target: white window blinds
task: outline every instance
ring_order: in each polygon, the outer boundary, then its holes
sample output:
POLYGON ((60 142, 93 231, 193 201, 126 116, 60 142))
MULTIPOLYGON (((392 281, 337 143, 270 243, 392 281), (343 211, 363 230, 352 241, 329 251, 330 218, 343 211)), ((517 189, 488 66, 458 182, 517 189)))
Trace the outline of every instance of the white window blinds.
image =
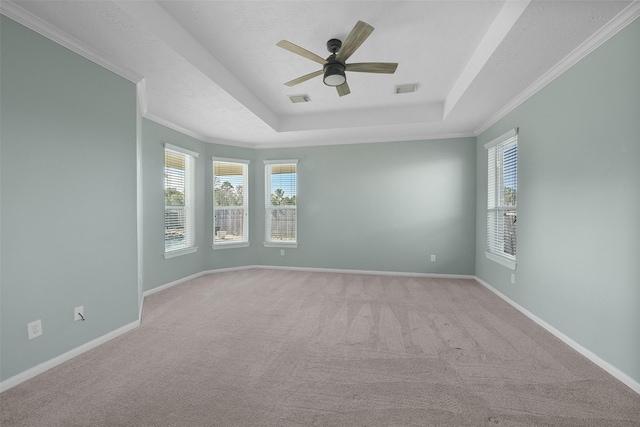
POLYGON ((248 231, 249 217, 248 202, 249 198, 248 171, 249 161, 217 158, 213 158, 214 224, 214 234, 213 238, 214 246, 229 245, 248 242, 248 231))
POLYGON ((488 253, 499 256, 515 263, 516 256, 517 192, 517 130, 512 130, 485 145, 488 151, 488 182, 487 215, 487 249, 488 253))
POLYGON ((265 213, 266 243, 286 243, 295 244, 297 240, 297 160, 284 160, 282 161, 265 161, 265 181, 266 185, 265 198, 266 211, 265 213))
POLYGON ((198 154, 185 149, 165 144, 165 217, 164 223, 165 227, 165 253, 174 252, 189 249, 196 249, 195 243, 195 159, 198 154))

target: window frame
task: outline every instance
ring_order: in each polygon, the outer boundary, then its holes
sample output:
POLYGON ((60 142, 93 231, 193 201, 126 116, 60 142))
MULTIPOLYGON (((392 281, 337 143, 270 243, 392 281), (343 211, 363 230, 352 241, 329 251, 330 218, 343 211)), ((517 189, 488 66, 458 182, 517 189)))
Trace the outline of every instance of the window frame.
POLYGON ((298 182, 299 171, 298 164, 298 159, 288 159, 284 160, 264 160, 265 170, 265 236, 264 247, 291 248, 297 248, 298 246, 298 182), (271 198, 272 170, 274 166, 286 166, 288 165, 295 165, 295 193, 296 201, 295 205, 275 205, 271 205, 271 198), (274 210, 293 210, 295 223, 294 240, 291 241, 271 240, 271 212, 274 210))
POLYGON ((513 248, 513 254, 506 252, 504 218, 508 216, 514 216, 513 225, 517 219, 517 165, 518 129, 511 129, 483 146, 487 151, 487 211, 486 216, 487 220, 486 239, 487 237, 485 257, 514 271, 517 265, 517 230, 515 224, 511 235, 510 244, 513 248), (516 147, 515 160, 508 160, 512 163, 510 167, 515 169, 515 176, 513 176, 515 187, 515 195, 513 204, 508 204, 504 201, 505 177, 504 165, 505 152, 516 147))
POLYGON ((166 155, 168 151, 178 155, 184 156, 185 162, 184 190, 185 230, 186 242, 184 246, 177 246, 168 250, 166 238, 166 213, 168 207, 165 202, 165 219, 164 223, 165 229, 165 237, 164 258, 167 259, 196 252, 198 248, 196 244, 197 239, 196 228, 196 200, 195 181, 198 153, 184 148, 167 143, 165 143, 163 152, 165 156, 165 161, 164 165, 165 171, 165 179, 164 188, 166 193, 167 188, 166 173, 166 155))
POLYGON ((213 198, 213 219, 212 250, 224 249, 246 247, 250 246, 249 235, 249 168, 250 160, 216 157, 212 158, 212 168, 213 188, 212 192, 213 198), (216 242, 216 200, 215 195, 216 163, 236 164, 242 167, 243 171, 242 179, 243 183, 243 203, 242 208, 244 209, 243 228, 243 236, 242 240, 231 241, 227 242, 216 242))

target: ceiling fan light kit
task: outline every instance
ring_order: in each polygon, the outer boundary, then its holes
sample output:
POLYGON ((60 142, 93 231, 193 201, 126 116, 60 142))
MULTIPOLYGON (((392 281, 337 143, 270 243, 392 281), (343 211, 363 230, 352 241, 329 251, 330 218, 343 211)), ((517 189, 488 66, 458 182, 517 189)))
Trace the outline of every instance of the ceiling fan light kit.
POLYGON ((378 62, 366 63, 346 64, 346 60, 352 55, 369 36, 375 28, 362 21, 358 21, 343 43, 337 39, 330 39, 327 43, 327 48, 331 55, 326 59, 288 41, 284 40, 277 43, 279 47, 323 65, 323 69, 300 77, 284 84, 290 87, 322 74, 324 85, 336 87, 339 97, 349 94, 350 90, 346 80, 346 71, 374 73, 393 74, 397 67, 398 63, 384 63, 378 62))
POLYGON ((336 61, 337 62, 329 62, 325 64, 323 68, 324 74, 323 81, 325 85, 334 87, 342 85, 346 82, 345 70, 345 66, 343 64, 336 61))

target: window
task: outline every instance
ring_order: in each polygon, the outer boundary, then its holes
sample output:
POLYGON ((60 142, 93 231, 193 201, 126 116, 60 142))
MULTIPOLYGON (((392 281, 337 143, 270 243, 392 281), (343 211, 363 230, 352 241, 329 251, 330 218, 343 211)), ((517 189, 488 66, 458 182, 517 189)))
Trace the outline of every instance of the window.
POLYGON ((228 247, 248 246, 248 229, 249 219, 248 200, 249 196, 248 173, 248 167, 249 161, 217 158, 213 158, 213 178, 214 204, 213 208, 214 220, 214 228, 213 245, 214 249, 228 247))
POLYGON ((297 247, 297 160, 281 160, 279 161, 265 161, 265 181, 266 185, 265 198, 266 211, 265 216, 265 225, 266 233, 265 246, 280 246, 297 247))
POLYGON ((196 252, 195 239, 195 160, 198 154, 182 148, 165 143, 165 218, 164 222, 165 228, 165 258, 196 252))
POLYGON ((497 138, 484 146, 488 151, 487 246, 487 257, 510 268, 515 269, 516 253, 517 188, 517 130, 514 129, 497 138))

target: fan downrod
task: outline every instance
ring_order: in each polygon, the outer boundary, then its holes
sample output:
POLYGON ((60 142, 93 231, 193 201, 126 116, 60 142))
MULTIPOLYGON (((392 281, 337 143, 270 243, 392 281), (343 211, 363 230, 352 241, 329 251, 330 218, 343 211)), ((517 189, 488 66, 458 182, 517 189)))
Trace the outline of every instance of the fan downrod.
POLYGON ((326 44, 327 46, 327 50, 331 53, 335 55, 340 49, 342 47, 342 43, 341 40, 337 39, 330 39, 326 44))

